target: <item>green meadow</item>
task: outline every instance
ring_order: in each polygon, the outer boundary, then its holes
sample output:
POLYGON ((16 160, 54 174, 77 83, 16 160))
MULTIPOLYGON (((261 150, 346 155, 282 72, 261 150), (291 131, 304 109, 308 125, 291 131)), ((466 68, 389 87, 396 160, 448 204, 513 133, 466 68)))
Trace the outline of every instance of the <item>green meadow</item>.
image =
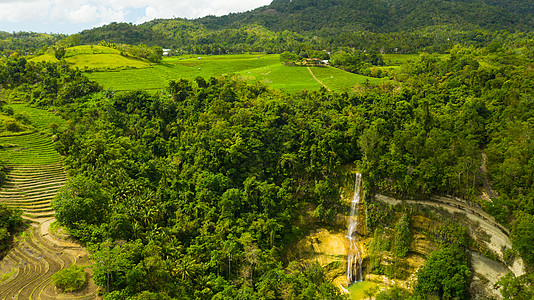
MULTIPOLYGON (((65 55, 65 60, 69 65, 83 69, 106 71, 111 70, 135 68, 145 68, 150 67, 151 64, 144 60, 120 55, 120 51, 115 49, 103 46, 95 45, 93 46, 85 45, 68 48, 65 55)), ((31 61, 46 61, 57 62, 57 60, 52 52, 49 52, 45 54, 31 59, 31 61)))
MULTIPOLYGON (((306 67, 293 67, 285 66, 280 63, 278 54, 242 54, 240 55, 198 56, 185 56, 164 58, 163 63, 146 68, 86 73, 89 78, 98 82, 106 88, 117 90, 152 89, 162 89, 166 87, 169 81, 181 78, 193 79, 199 76, 206 78, 222 75, 236 75, 250 81, 260 81, 276 89, 281 89, 290 92, 302 90, 318 90, 322 86, 310 73, 306 67)), ((311 67, 312 71, 318 80, 322 82, 329 89, 339 91, 349 91, 356 85, 361 84, 367 81, 378 84, 385 80, 350 73, 331 67, 311 67)))
MULTIPOLYGON (((331 91, 350 91, 356 86, 366 83, 379 84, 385 81, 384 79, 362 76, 331 67, 311 67, 314 77, 306 67, 285 66, 279 62, 279 54, 249 54, 223 55, 188 55, 172 57, 165 57, 160 64, 153 64, 144 60, 120 55, 118 50, 102 46, 85 46, 68 48, 64 60, 70 65, 84 70, 89 78, 96 81, 107 89, 120 90, 154 90, 166 88, 170 80, 176 80, 181 78, 194 79, 199 76, 207 78, 223 75, 229 75, 238 76, 248 81, 259 81, 274 88, 292 92, 303 90, 319 90, 323 84, 331 91)), ((52 52, 32 58, 33 61, 57 61, 52 52)))

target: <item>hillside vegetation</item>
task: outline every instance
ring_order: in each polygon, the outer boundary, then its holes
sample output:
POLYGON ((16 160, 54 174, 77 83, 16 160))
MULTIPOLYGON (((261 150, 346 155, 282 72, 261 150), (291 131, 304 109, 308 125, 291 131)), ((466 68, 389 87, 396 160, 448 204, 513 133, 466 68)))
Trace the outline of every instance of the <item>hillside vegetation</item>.
MULTIPOLYGON (((113 23, 64 38, 40 56, 30 58, 19 53, 0 58, 0 82, 2 98, 0 176, 5 188, 0 195, 22 209, 24 217, 34 220, 55 215, 58 224, 87 247, 93 257, 92 278, 106 299, 347 299, 345 292, 377 299, 532 299, 534 295, 534 138, 534 60, 533 9, 530 1, 464 0, 379 1, 375 0, 276 0, 270 5, 245 13, 191 20, 156 20, 138 25, 113 23), (353 196, 355 172, 363 177, 361 201, 353 210, 359 217, 353 241, 361 248, 364 283, 351 285, 345 274, 348 246, 343 245, 349 203, 353 196), (162 57, 163 47, 173 48, 170 57, 162 57), (19 109, 43 119, 27 118, 19 109)), ((20 247, 36 248, 33 234, 10 254, 14 261, 32 261, 19 267, 21 276, 0 286, 0 296, 10 298, 45 289, 42 281, 28 280, 33 272, 44 278, 59 269, 60 262, 51 258, 49 270, 20 247)), ((9 263, 0 265, 10 279, 15 276, 9 263)), ((9 242, 14 229, 0 230, 9 242)), ((8 219, 20 214, 10 209, 8 219)))
POLYGON ((244 51, 254 51, 278 53, 288 50, 298 53, 307 49, 326 49, 333 51, 340 47, 352 47, 361 50, 395 53, 443 52, 458 43, 466 45, 472 44, 483 46, 496 39, 514 39, 509 32, 532 32, 534 11, 528 0, 498 1, 425 0, 416 2, 403 0, 394 1, 366 0, 351 1, 347 0, 296 0, 292 1, 274 1, 269 5, 247 12, 218 17, 210 16, 194 20, 178 19, 159 19, 138 25, 114 23, 81 32, 81 44, 97 43, 103 40, 116 43, 157 45, 186 53, 209 54, 240 53, 244 51))
MULTIPOLYGON (((509 44, 495 44, 482 48, 455 46, 447 56, 423 54, 416 61, 398 67, 400 85, 361 86, 355 93, 332 93, 324 89, 289 94, 272 89, 259 82, 248 82, 228 76, 171 80, 163 93, 102 91, 97 85, 61 63, 32 63, 16 57, 4 61, 3 87, 15 88, 17 97, 40 106, 54 105, 69 122, 67 128, 52 127, 59 141, 56 147, 73 176, 52 203, 58 221, 89 247, 95 256, 94 279, 110 297, 156 297, 185 299, 189 297, 252 298, 276 298, 318 295, 332 300, 341 297, 321 264, 301 265, 290 256, 287 248, 310 233, 308 225, 329 226, 347 209, 340 195, 348 177, 347 166, 359 168, 364 177, 366 195, 380 193, 401 198, 429 199, 432 195, 452 195, 464 198, 469 206, 485 208, 509 229, 513 249, 496 254, 472 244, 465 228, 455 226, 425 232, 438 251, 429 255, 420 272, 413 275, 418 283, 405 293, 418 297, 430 294, 440 297, 469 298, 471 277, 468 251, 477 251, 504 263, 517 254, 525 260, 526 274, 502 279, 525 293, 532 293, 528 275, 534 263, 530 240, 533 214, 530 203, 533 192, 531 162, 533 155, 530 134, 533 57, 529 39, 509 44), (490 182, 499 196, 487 201, 479 197, 490 182), (45 78, 34 76, 44 68, 51 70, 45 78), (73 95, 66 91, 85 91, 73 95)), ((394 238, 394 246, 373 246, 401 257, 415 252, 409 238, 409 220, 419 214, 407 212, 404 222, 402 215, 375 208, 370 196, 368 228, 385 228, 383 237, 394 238)), ((405 267, 375 258, 366 273, 382 273, 392 278, 404 276, 405 267)), ((194 58, 184 63, 196 65, 204 59, 194 58)), ((382 239, 375 230, 373 244, 382 239)), ((503 296, 512 295, 512 291, 502 288, 503 296)))
POLYGON ((31 53, 34 54, 42 52, 48 48, 67 36, 60 34, 53 34, 29 32, 23 32, 9 33, 0 31, 0 53, 9 55, 15 52, 31 53))
MULTIPOLYGON (((486 1, 482 0, 468 1, 455 0, 451 1, 429 0, 416 1, 396 0, 391 1, 379 0, 359 0, 355 1, 347 0, 326 1, 316 0, 274 0, 270 5, 242 14, 231 15, 226 18, 220 18, 216 25, 232 25, 236 23, 255 23, 276 31, 290 30, 302 33, 310 32, 326 34, 337 31, 357 31, 388 32, 405 31, 427 27, 448 25, 469 30, 477 29, 498 30, 506 29, 511 30, 527 30, 532 29, 532 16, 534 9, 526 0, 502 1, 486 1)), ((212 18, 204 18, 199 21, 209 26, 212 22, 212 18)))

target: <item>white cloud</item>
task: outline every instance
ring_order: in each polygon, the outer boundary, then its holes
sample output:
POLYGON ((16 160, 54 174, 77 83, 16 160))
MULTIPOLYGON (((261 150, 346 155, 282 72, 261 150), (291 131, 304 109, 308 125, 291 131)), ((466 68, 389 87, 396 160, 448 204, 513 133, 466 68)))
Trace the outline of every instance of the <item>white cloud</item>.
POLYGON ((164 18, 181 17, 191 19, 201 17, 208 15, 224 15, 233 12, 238 12, 250 10, 270 3, 270 1, 264 0, 234 1, 236 0, 184 0, 180 1, 164 0, 160 0, 156 1, 147 1, 146 15, 136 21, 136 23, 142 23, 157 18, 164 18))
POLYGON ((68 26, 72 24, 87 24, 92 27, 112 22, 129 22, 140 23, 157 18, 166 18, 179 17, 192 19, 209 15, 221 15, 253 9, 263 5, 269 4, 272 0, 250 0, 246 1, 240 0, 21 0, 0 0, 0 30, 6 30, 2 27, 11 22, 11 28, 16 27, 20 29, 12 31, 38 31, 31 28, 25 28, 29 22, 33 24, 46 24, 59 23, 64 32, 75 33, 75 26, 68 26), (145 15, 132 20, 126 19, 130 11, 144 9, 145 15))

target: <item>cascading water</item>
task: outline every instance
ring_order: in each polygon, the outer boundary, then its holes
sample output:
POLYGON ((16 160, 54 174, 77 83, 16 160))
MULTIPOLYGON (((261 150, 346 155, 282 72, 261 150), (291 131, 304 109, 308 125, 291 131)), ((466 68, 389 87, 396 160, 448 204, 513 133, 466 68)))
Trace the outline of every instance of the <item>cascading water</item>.
POLYGON ((359 223, 358 216, 358 210, 360 202, 361 196, 361 188, 362 182, 361 173, 356 173, 356 179, 353 198, 351 202, 351 213, 349 219, 347 237, 349 240, 349 248, 347 260, 347 278, 349 285, 354 282, 363 281, 362 266, 362 256, 360 250, 357 245, 357 237, 355 234, 358 228, 359 223))

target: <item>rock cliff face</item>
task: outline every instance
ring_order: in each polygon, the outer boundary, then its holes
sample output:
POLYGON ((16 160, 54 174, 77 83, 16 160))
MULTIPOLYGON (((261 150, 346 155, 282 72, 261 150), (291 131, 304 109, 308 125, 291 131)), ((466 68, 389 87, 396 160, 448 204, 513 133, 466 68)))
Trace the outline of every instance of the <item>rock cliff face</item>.
MULTIPOLYGON (((362 253, 364 280, 378 283, 381 289, 394 285, 410 290, 414 288, 417 279, 416 272, 425 262, 428 255, 439 248, 433 235, 447 221, 453 221, 467 227, 474 245, 470 251, 473 276, 470 291, 474 299, 503 298, 494 284, 503 276, 510 271, 517 276, 524 273, 522 260, 518 257, 510 266, 504 263, 503 250, 511 247, 507 230, 479 208, 472 206, 461 199, 441 197, 425 201, 399 200, 381 195, 371 198, 368 203, 380 203, 395 212, 411 209, 410 224, 412 239, 408 255, 401 259, 394 257, 391 248, 395 233, 394 226, 384 224, 379 237, 373 232, 374 228, 370 228, 368 233, 360 236, 358 243, 362 253), (429 211, 431 216, 415 213, 418 209, 429 211), (375 239, 381 238, 382 245, 378 246, 375 239)), ((346 236, 346 226, 349 216, 340 214, 335 223, 329 228, 318 228, 295 245, 299 250, 292 253, 303 262, 318 262, 328 270, 328 277, 344 292, 348 284, 346 273, 347 255, 349 251, 349 242, 346 236)), ((362 216, 364 222, 367 218, 364 209, 362 216)), ((347 211, 351 205, 347 199, 347 211)))
MULTIPOLYGON (((388 197, 379 194, 375 199, 393 205, 421 205, 432 209, 444 215, 456 216, 458 221, 469 229, 470 236, 475 241, 477 249, 471 250, 471 262, 473 274, 473 281, 471 285, 471 292, 475 298, 484 299, 488 297, 493 297, 502 298, 501 294, 494 286, 497 281, 508 272, 512 272, 517 276, 524 274, 523 262, 521 258, 516 258, 512 264, 507 267, 503 262, 503 249, 512 249, 508 230, 504 227, 496 222, 493 218, 478 207, 470 205, 468 202, 458 198, 444 197, 436 197, 427 201, 399 200, 388 197)), ((412 223, 416 232, 421 231, 429 231, 433 227, 439 225, 432 221, 418 216, 412 223)), ((430 243, 428 239, 416 239, 412 245, 412 250, 426 256, 432 248, 428 247, 430 243), (428 245, 427 246, 425 250, 424 244, 428 245)))

